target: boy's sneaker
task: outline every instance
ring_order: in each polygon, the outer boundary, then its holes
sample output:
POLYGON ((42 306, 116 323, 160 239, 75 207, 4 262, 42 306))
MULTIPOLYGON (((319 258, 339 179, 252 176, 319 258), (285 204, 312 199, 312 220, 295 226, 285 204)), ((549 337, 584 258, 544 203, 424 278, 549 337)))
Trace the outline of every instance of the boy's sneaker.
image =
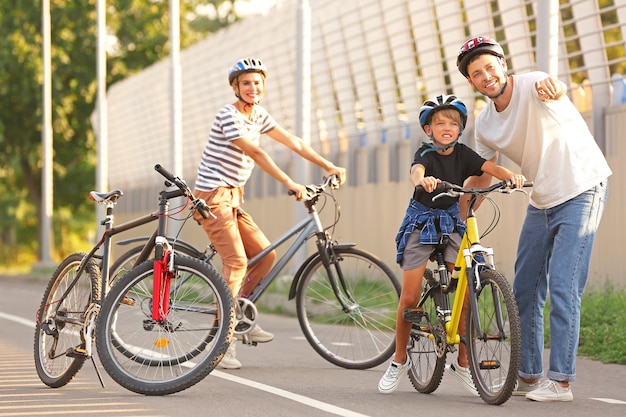
MULTIPOLYGON (((274 335, 264 330, 257 324, 248 332, 248 335, 250 342, 261 343, 269 342, 273 340, 274 335)), ((236 335, 237 340, 243 340, 243 335, 236 335)))
POLYGON ((451 363, 449 369, 451 370, 452 374, 456 376, 464 385, 467 390, 474 395, 478 396, 479 394, 475 387, 469 368, 462 367, 456 363, 451 363))
POLYGON ((223 369, 240 369, 242 366, 241 362, 236 359, 236 346, 237 340, 232 340, 229 346, 227 351, 222 359, 219 364, 219 367, 223 369))
POLYGON ((513 396, 524 396, 528 393, 540 387, 541 383, 538 379, 535 383, 529 383, 525 382, 518 377, 515 387, 512 393, 513 396))
POLYGON ((557 381, 547 380, 540 385, 540 387, 526 394, 526 398, 535 401, 544 402, 573 401, 573 395, 570 387, 564 388, 557 381))
POLYGON ((394 361, 391 362, 387 370, 383 376, 380 380, 378 385, 378 389, 380 393, 387 394, 392 393, 398 386, 400 382, 401 377, 405 374, 411 365, 410 357, 407 357, 407 360, 405 364, 400 364, 394 361))

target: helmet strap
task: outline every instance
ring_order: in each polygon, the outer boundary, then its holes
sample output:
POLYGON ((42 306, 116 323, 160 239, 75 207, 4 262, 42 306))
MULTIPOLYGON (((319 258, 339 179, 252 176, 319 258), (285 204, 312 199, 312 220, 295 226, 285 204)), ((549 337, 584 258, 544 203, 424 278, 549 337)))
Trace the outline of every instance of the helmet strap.
POLYGON ((420 157, 423 157, 427 153, 433 151, 442 151, 444 152, 453 147, 458 143, 458 139, 461 135, 462 132, 460 132, 458 137, 452 142, 447 145, 436 145, 437 142, 432 134, 429 139, 433 142, 422 142, 423 145, 427 148, 420 153, 420 157))
POLYGON ((260 104, 260 100, 250 103, 245 100, 241 97, 239 93, 240 89, 239 84, 239 78, 238 76, 235 80, 236 87, 237 91, 235 94, 238 100, 244 103, 244 108, 248 108, 249 107, 253 109, 254 105, 260 104))

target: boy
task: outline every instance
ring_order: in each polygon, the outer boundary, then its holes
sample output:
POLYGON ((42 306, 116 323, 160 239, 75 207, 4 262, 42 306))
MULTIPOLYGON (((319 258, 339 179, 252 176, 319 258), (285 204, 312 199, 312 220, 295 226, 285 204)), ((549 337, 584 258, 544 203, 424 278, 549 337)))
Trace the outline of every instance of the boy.
MULTIPOLYGON (((458 198, 444 197, 432 202, 432 193, 441 180, 456 184, 463 184, 468 177, 481 175, 484 171, 502 180, 510 179, 516 187, 521 187, 526 179, 523 175, 517 175, 505 168, 482 158, 470 148, 457 142, 467 122, 467 110, 462 101, 453 95, 439 95, 425 102, 420 110, 420 125, 433 143, 424 142, 415 154, 410 173, 410 181, 416 187, 396 239, 397 249, 397 260, 403 270, 402 290, 397 311, 396 326, 396 351, 394 357, 379 384, 378 388, 380 393, 391 393, 398 387, 401 376, 412 366, 406 350, 411 327, 411 323, 404 320, 402 312, 416 306, 419 299, 421 284, 425 269, 434 247, 432 237, 427 234, 432 229, 424 225, 442 217, 450 222, 442 222, 455 226, 450 230, 439 231, 450 236, 449 243, 444 252, 444 257, 450 270, 453 267, 465 227, 461 220, 458 198), (424 222, 417 223, 418 218, 424 218, 424 214, 429 219, 424 222)), ((450 369, 466 386, 471 392, 477 395, 468 367, 465 347, 462 343, 459 348, 459 365, 451 365, 450 369)), ((459 330, 464 334, 464 322, 459 330)))

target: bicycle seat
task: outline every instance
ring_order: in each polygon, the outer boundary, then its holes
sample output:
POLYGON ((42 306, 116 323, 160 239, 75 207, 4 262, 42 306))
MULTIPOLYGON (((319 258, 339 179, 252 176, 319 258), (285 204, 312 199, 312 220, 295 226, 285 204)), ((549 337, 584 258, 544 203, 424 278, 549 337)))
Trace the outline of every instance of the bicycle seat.
POLYGON ((90 199, 99 203, 107 201, 111 201, 115 202, 119 197, 123 196, 123 191, 119 189, 114 190, 109 192, 101 192, 91 191, 89 194, 90 199))

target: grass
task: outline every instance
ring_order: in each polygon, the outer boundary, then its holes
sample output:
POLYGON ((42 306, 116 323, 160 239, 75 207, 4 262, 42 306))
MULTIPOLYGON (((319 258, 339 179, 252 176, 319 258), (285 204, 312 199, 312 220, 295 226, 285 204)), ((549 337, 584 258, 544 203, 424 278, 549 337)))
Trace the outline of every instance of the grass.
MULTIPOLYGON (((580 335, 578 355, 605 363, 626 364, 626 313, 626 290, 614 288, 611 284, 607 284, 603 287, 590 289, 584 293, 581 306, 581 316, 580 335)), ((545 331, 545 345, 549 348, 549 304, 544 311, 545 331)))

